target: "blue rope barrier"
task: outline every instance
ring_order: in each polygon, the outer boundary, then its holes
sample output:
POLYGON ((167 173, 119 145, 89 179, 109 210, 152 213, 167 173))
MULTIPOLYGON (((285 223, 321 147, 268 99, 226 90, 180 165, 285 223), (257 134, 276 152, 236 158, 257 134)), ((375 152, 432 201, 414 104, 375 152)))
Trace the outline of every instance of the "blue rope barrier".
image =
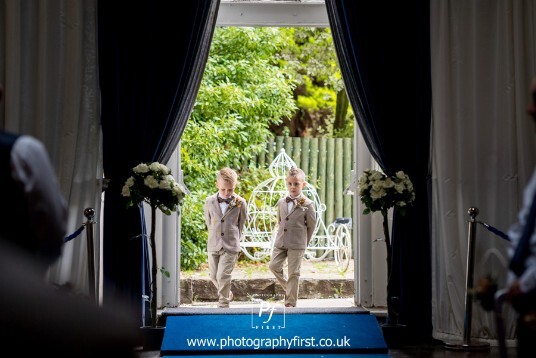
POLYGON ((483 225, 483 226, 491 232, 505 240, 510 241, 510 239, 507 234, 492 226, 486 223, 478 221, 480 222, 477 222, 483 225))
POLYGON ((65 243, 71 240, 80 235, 80 234, 83 230, 85 226, 85 224, 82 224, 75 232, 68 236, 64 238, 64 243, 65 243))

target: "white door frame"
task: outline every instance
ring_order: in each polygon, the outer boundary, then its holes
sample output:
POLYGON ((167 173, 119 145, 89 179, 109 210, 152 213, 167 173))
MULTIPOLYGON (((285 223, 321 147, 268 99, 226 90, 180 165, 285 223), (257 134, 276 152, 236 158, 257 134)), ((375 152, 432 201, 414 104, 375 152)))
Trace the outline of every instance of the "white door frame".
MULTIPOLYGON (((386 279, 385 244, 377 238, 382 237, 381 230, 381 219, 376 215, 361 215, 363 210, 357 196, 353 195, 354 212, 353 217, 353 243, 354 271, 354 301, 357 306, 370 307, 386 307, 386 279)), ((324 0, 302 1, 256 1, 250 2, 241 0, 237 2, 221 0, 216 26, 247 26, 296 27, 330 27, 324 0)), ((176 218, 166 217, 161 226, 162 232, 157 234, 157 249, 160 255, 162 264, 170 273, 170 277, 163 279, 159 282, 161 295, 158 299, 158 306, 177 307, 180 303, 180 217, 176 218), (162 240, 163 235, 167 240, 162 240)), ((374 162, 357 127, 355 125, 354 141, 354 153, 356 173, 359 175, 364 170, 372 167, 374 162)), ((177 149, 173 154, 168 165, 172 170, 173 176, 178 177, 180 172, 180 153, 177 149)))

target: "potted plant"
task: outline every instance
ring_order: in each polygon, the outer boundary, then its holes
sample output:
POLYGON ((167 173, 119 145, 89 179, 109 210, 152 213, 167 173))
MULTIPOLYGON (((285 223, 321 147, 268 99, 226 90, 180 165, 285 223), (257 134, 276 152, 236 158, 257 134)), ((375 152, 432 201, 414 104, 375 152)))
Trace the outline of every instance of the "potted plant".
POLYGON ((150 305, 151 323, 150 327, 157 328, 157 297, 158 292, 157 281, 157 274, 160 269, 162 274, 170 274, 163 268, 158 268, 155 240, 156 210, 158 209, 167 215, 180 210, 180 206, 185 196, 186 190, 182 185, 176 182, 171 174, 171 170, 166 166, 157 162, 150 163, 141 163, 131 169, 131 175, 126 181, 122 189, 122 194, 127 200, 127 208, 135 205, 142 206, 144 202, 150 206, 151 210, 151 228, 149 240, 151 255, 151 279, 150 286, 151 290, 149 299, 150 305))
POLYGON ((408 206, 412 205, 415 199, 415 195, 413 185, 408 176, 402 171, 398 171, 392 176, 388 176, 377 170, 368 169, 364 171, 359 179, 358 186, 359 195, 361 202, 366 206, 362 214, 368 214, 373 212, 380 211, 383 217, 383 226, 384 238, 387 254, 387 314, 386 325, 390 326, 394 326, 398 325, 398 313, 394 306, 398 303, 397 299, 394 295, 394 288, 391 280, 393 271, 390 234, 388 222, 388 210, 394 206, 400 213, 401 215, 405 215, 405 211, 408 206))

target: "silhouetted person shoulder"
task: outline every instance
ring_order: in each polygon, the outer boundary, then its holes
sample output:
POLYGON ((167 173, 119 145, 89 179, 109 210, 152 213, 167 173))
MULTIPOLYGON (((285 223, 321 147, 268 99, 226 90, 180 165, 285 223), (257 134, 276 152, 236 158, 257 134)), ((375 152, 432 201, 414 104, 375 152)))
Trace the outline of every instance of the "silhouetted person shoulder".
MULTIPOLYGON (((0 192, 3 202, 0 206, 0 237, 34 257, 37 264, 45 269, 60 257, 66 230, 68 213, 66 201, 61 193, 58 181, 46 149, 40 141, 30 135, 20 135, 0 130, 0 192)), ((2 101, 3 89, 0 85, 0 101, 2 101)))
MULTIPOLYGON (((49 266, 61 256, 66 230, 68 212, 66 201, 62 195, 57 179, 45 148, 40 141, 30 136, 13 134, 0 130, 0 196, 2 200, 0 207, 0 347, 18 356, 89 357, 136 357, 134 349, 140 345, 139 326, 133 319, 132 308, 121 302, 105 302, 105 306, 100 307, 95 303, 57 288, 46 282, 44 275, 49 266)), ((0 84, 0 102, 4 90, 0 84)))
MULTIPOLYGON (((511 227, 508 233, 511 243, 509 250, 510 262, 508 277, 508 290, 507 297, 518 313, 517 326, 517 349, 518 357, 534 357, 534 342, 536 342, 536 219, 536 168, 532 177, 524 190, 523 206, 518 215, 518 222, 511 227)), ((530 91, 532 100, 527 111, 536 124, 536 76, 531 83, 530 91)))

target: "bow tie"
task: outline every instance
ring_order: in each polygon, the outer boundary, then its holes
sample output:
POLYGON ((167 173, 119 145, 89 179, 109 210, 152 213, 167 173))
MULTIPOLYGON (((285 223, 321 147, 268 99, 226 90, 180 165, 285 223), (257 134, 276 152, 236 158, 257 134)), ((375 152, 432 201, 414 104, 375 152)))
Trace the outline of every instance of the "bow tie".
POLYGON ((296 204, 296 202, 297 198, 292 198, 289 196, 287 196, 285 200, 286 200, 287 203, 292 202, 295 204, 296 204))
POLYGON ((219 196, 217 197, 218 203, 222 203, 224 202, 228 204, 230 204, 231 200, 232 202, 232 197, 231 197, 227 199, 220 198, 219 196))

